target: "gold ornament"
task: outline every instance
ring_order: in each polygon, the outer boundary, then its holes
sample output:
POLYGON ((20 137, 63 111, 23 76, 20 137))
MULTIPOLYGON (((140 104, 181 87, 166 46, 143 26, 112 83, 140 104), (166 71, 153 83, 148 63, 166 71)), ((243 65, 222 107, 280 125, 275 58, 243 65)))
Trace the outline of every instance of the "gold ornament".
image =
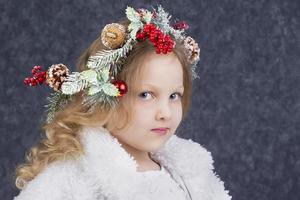
POLYGON ((54 89, 56 91, 60 90, 62 84, 69 74, 70 72, 68 68, 64 65, 61 63, 59 64, 55 64, 50 67, 49 68, 46 73, 46 83, 48 83, 50 87, 54 89))
POLYGON ((101 35, 101 40, 104 45, 108 48, 111 49, 115 49, 120 47, 125 43, 126 33, 126 29, 123 25, 116 23, 110 23, 112 24, 107 24, 103 29, 101 35))

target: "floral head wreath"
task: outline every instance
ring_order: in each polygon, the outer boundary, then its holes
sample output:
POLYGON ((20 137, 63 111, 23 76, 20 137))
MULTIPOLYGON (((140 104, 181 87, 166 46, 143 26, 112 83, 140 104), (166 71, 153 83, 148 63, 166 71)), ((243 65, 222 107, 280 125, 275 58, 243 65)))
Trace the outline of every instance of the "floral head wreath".
POLYGON ((171 26, 169 21, 171 17, 160 5, 151 12, 145 9, 135 9, 131 7, 127 7, 126 11, 126 15, 130 23, 127 28, 121 24, 115 23, 107 24, 103 29, 101 35, 101 42, 110 50, 103 50, 99 51, 94 55, 90 56, 86 64, 87 70, 80 72, 72 72, 63 64, 55 64, 49 67, 47 71, 41 71, 42 66, 35 66, 32 70, 33 76, 24 79, 25 85, 35 86, 43 84, 50 86, 54 91, 51 97, 48 97, 49 103, 47 106, 47 123, 53 119, 55 112, 70 101, 77 92, 84 91, 84 99, 83 104, 92 107, 98 103, 101 105, 115 106, 118 100, 118 97, 122 97, 127 91, 127 86, 125 82, 121 80, 114 80, 116 76, 122 67, 122 60, 127 57, 135 44, 149 39, 156 49, 156 54, 171 52, 177 42, 181 44, 185 47, 185 53, 191 67, 192 79, 199 78, 195 71, 200 55, 200 48, 193 38, 185 35, 185 30, 189 27, 187 23, 183 21, 177 22, 171 26))

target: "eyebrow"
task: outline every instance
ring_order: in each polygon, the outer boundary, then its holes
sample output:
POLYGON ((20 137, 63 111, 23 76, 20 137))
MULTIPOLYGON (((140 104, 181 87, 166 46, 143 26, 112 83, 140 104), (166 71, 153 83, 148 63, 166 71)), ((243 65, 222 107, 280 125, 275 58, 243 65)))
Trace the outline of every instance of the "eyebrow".
MULTIPOLYGON (((159 87, 152 84, 145 83, 141 85, 147 85, 155 89, 158 89, 159 87)), ((179 85, 178 87, 177 85, 177 89, 183 88, 184 90, 184 86, 183 85, 179 85)))

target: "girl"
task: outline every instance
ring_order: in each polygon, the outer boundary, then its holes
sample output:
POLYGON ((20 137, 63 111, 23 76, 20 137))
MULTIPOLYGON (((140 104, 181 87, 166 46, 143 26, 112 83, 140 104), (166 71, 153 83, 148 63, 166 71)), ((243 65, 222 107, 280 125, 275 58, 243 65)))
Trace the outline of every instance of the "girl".
POLYGON ((99 36, 81 56, 78 61, 78 72, 72 72, 63 64, 52 65, 47 71, 41 71, 41 66, 35 66, 32 71, 33 77, 25 78, 24 83, 33 86, 44 83, 54 89, 48 108, 48 117, 44 127, 45 137, 37 146, 32 148, 27 157, 28 163, 18 166, 16 173, 16 186, 22 191, 13 200, 97 200, 137 200, 150 199, 173 200, 227 200, 231 199, 223 183, 215 173, 211 153, 197 143, 176 136, 175 131, 187 113, 190 102, 192 80, 198 77, 194 70, 199 58, 200 50, 196 42, 184 33, 188 25, 182 21, 170 26, 168 14, 159 5, 157 10, 135 9, 127 6, 126 13, 127 19, 119 22, 106 25, 99 36))

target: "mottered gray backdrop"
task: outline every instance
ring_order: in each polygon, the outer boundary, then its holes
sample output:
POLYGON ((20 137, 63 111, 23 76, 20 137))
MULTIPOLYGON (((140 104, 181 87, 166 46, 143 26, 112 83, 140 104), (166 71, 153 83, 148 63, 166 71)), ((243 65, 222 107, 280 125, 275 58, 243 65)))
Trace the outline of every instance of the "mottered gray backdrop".
POLYGON ((54 63, 64 63, 75 71, 75 62, 79 55, 98 35, 105 24, 114 22, 125 15, 124 11, 127 6, 150 8, 158 3, 175 18, 187 21, 190 25, 188 33, 198 41, 201 48, 201 58, 197 71, 200 76, 193 84, 192 104, 188 116, 178 129, 178 135, 195 140, 213 153, 215 172, 220 176, 233 199, 246 200, 254 199, 267 200, 295 200, 300 198, 300 74, 300 51, 299 47, 300 37, 300 1, 262 0, 247 1, 243 0, 199 0, 141 1, 67 0, 63 1, 27 0, 1 0, 0 5, 1 16, 0 35, 0 121, 0 199, 11 199, 19 193, 14 184, 12 176, 17 165, 24 162, 25 152, 42 138, 42 132, 40 126, 45 117, 44 106, 47 102, 46 98, 52 90, 47 87, 31 88, 23 84, 23 79, 30 75, 30 71, 35 64, 47 67, 54 63))

